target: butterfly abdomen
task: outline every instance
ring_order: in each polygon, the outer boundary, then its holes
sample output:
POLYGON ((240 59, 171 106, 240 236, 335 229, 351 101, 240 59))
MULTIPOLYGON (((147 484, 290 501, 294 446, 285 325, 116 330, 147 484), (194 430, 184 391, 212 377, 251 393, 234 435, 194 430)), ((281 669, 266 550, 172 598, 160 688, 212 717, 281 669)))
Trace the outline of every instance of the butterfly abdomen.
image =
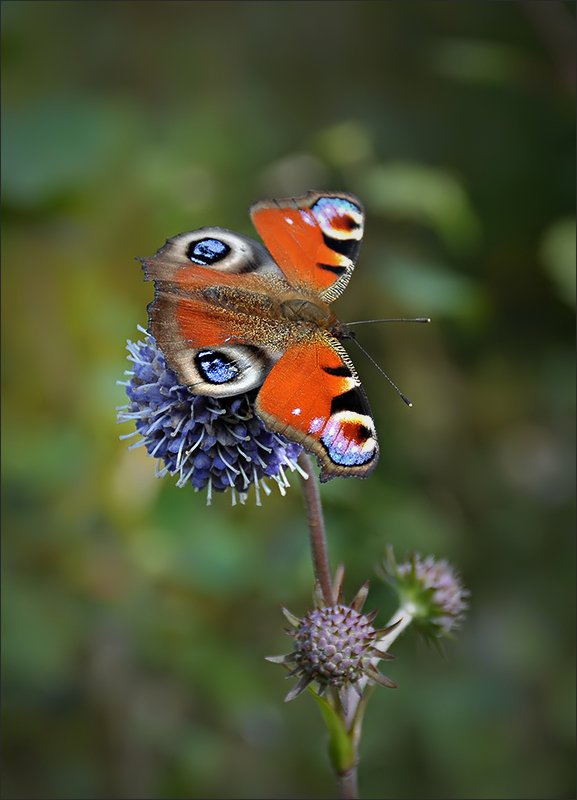
POLYGON ((223 285, 205 287, 201 291, 202 298, 211 305, 219 308, 226 312, 245 317, 244 324, 248 329, 262 327, 263 323, 274 321, 280 330, 284 330, 285 334, 282 338, 299 338, 299 333, 319 329, 325 330, 331 329, 336 322, 334 315, 327 304, 306 297, 299 294, 282 291, 279 297, 272 292, 264 293, 223 285))
POLYGON ((202 295, 208 302, 233 312, 248 314, 252 316, 271 318, 275 317, 275 308, 278 304, 268 295, 226 286, 213 286, 202 289, 202 295))

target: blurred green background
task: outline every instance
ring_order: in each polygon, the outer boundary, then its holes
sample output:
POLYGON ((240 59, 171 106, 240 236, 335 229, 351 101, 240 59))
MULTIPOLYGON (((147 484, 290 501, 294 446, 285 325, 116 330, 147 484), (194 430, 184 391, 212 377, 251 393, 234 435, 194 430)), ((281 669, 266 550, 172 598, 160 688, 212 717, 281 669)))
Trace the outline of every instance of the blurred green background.
MULTIPOLYGON (((470 612, 458 640, 441 657, 408 632, 393 647, 398 659, 384 670, 400 685, 396 691, 375 690, 368 709, 361 751, 360 788, 363 798, 574 798, 574 397, 574 3, 438 2, 2 2, 3 189, 3 671, 3 798, 320 798, 334 795, 322 723, 315 704, 306 695, 284 707, 285 674, 263 657, 290 650, 279 605, 303 615, 311 603, 311 567, 298 480, 284 499, 276 491, 262 505, 232 508, 226 494, 207 508, 203 496, 154 478, 154 462, 140 449, 128 453, 114 409, 124 403, 125 339, 137 337, 153 292, 133 257, 152 255, 168 236, 204 225, 220 225, 254 236, 246 209, 254 200, 325 188, 355 192, 367 207, 366 233, 358 268, 337 309, 340 319, 431 315, 432 325, 384 325, 359 328, 360 340, 414 403, 409 411, 363 355, 351 351, 374 410, 382 448, 380 466, 368 481, 335 480, 322 488, 332 561, 345 563, 349 599, 392 543, 399 558, 416 551, 451 560, 472 592, 470 612)), ((395 601, 375 577, 366 608, 380 608, 378 623, 385 625, 395 601)))

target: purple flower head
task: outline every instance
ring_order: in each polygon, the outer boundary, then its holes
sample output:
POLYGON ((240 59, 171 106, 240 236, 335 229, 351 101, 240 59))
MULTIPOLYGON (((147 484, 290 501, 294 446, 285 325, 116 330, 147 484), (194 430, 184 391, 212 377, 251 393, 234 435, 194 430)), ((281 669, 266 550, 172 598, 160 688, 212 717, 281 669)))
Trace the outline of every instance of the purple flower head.
POLYGON ((141 439, 130 447, 145 446, 149 455, 158 460, 157 476, 178 475, 177 486, 192 485, 196 491, 207 490, 207 501, 210 505, 213 492, 231 490, 233 506, 238 498, 244 504, 251 485, 255 486, 256 502, 260 506, 260 490, 269 495, 271 490, 266 482, 267 478, 275 480, 282 495, 289 484, 285 470, 297 470, 306 477, 296 462, 302 447, 268 430, 254 412, 255 391, 236 396, 219 398, 193 394, 187 387, 179 383, 176 374, 167 366, 163 355, 152 336, 140 328, 146 335, 144 341, 127 342, 128 358, 133 364, 132 370, 125 372, 129 379, 120 383, 126 387, 129 404, 118 409, 117 422, 134 421, 136 431, 120 438, 126 438, 139 434, 141 439))
POLYGON ((436 559, 431 555, 424 558, 414 553, 410 560, 398 564, 395 559, 392 548, 388 547, 386 560, 377 569, 379 575, 396 592, 400 606, 410 615, 415 625, 427 639, 433 640, 441 636, 450 636, 452 631, 462 622, 468 607, 468 591, 451 565, 445 559, 436 559))
POLYGON ((364 584, 349 605, 344 602, 341 591, 342 569, 335 582, 333 603, 328 604, 323 601, 318 582, 315 588, 315 607, 300 620, 284 607, 283 613, 294 629, 286 631, 295 641, 294 648, 290 654, 267 657, 270 662, 293 666, 288 676, 296 675, 299 679, 284 699, 289 702, 300 694, 314 681, 318 686, 317 693, 322 696, 330 687, 337 689, 346 707, 345 695, 349 687, 355 689, 358 695, 362 696, 363 686, 367 681, 395 689, 396 684, 377 670, 376 663, 382 659, 388 660, 395 658, 377 647, 380 638, 393 629, 395 625, 376 630, 372 624, 378 612, 363 614, 362 610, 368 591, 368 583, 364 584))

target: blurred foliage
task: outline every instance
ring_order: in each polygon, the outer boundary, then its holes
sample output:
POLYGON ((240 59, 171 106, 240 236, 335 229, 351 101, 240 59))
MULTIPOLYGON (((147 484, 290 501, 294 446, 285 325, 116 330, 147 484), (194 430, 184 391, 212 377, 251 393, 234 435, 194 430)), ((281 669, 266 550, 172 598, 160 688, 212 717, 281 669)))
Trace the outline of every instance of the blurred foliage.
MULTIPOLYGON (((326 797, 334 792, 318 711, 306 696, 283 707, 286 686, 263 656, 288 650, 279 605, 304 613, 311 602, 311 569, 298 481, 285 499, 273 494, 261 507, 232 508, 226 495, 207 508, 203 497, 154 478, 154 463, 140 450, 128 452, 115 423, 115 407, 123 404, 124 343, 145 320, 151 293, 133 256, 152 255, 168 236, 203 225, 220 225, 253 235, 246 209, 255 199, 326 188, 355 191, 368 209, 361 263, 337 309, 341 320, 431 314, 431 326, 375 325, 359 329, 363 343, 414 402, 410 412, 360 353, 353 354, 372 404, 382 445, 380 467, 368 481, 334 481, 322 488, 332 559, 346 564, 348 593, 366 579, 390 542, 400 557, 415 550, 451 560, 472 592, 469 618, 444 660, 406 633, 393 648, 399 659, 387 670, 400 689, 374 692, 367 714, 359 768, 362 797, 573 797, 574 793, 574 42, 574 3, 375 3, 359 2, 2 2, 3 298, 3 796, 7 798, 326 797)), ((394 610, 387 590, 375 578, 366 608, 380 607, 379 624, 394 610)))

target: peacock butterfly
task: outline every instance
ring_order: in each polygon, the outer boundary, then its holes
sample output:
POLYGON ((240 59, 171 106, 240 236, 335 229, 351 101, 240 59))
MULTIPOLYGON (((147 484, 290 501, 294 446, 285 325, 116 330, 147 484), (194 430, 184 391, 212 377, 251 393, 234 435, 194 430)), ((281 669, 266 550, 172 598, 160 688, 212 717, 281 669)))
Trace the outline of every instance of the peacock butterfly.
POLYGON ((141 259, 146 279, 155 281, 155 298, 149 306, 149 329, 181 383, 197 394, 220 396, 237 395, 259 387, 254 409, 267 427, 315 453, 321 466, 320 479, 324 482, 336 476, 366 477, 376 466, 379 452, 376 431, 368 401, 351 360, 338 340, 349 336, 346 325, 338 321, 329 305, 343 292, 353 272, 363 236, 364 210, 358 199, 349 193, 309 192, 301 197, 257 202, 250 207, 250 216, 266 247, 242 235, 220 227, 206 227, 172 237, 152 258, 141 259))

